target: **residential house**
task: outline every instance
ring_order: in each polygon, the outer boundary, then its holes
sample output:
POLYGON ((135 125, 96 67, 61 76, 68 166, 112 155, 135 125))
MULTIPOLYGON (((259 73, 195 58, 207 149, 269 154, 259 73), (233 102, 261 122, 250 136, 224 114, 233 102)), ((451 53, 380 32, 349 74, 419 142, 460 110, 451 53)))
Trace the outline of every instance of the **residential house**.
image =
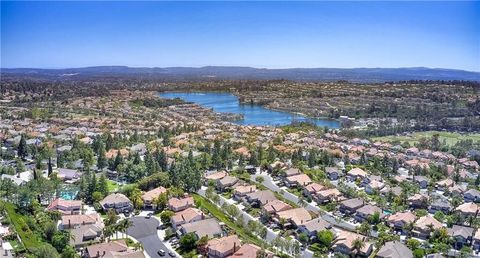
POLYGON ((207 253, 209 258, 224 258, 229 257, 241 248, 241 244, 239 239, 237 235, 231 235, 222 238, 209 240, 207 246, 207 253))
POLYGON ((325 171, 329 179, 333 181, 336 180, 338 180, 341 175, 342 175, 342 171, 339 168, 335 167, 325 167, 325 171))
POLYGON ((59 168, 58 170, 57 177, 64 181, 69 182, 73 182, 81 178, 81 173, 77 170, 73 169, 59 168))
MULTIPOLYGON (((460 184, 456 184, 454 185, 448 189, 451 194, 454 195, 463 196, 466 191, 467 191, 466 186, 467 185, 460 184)), ((480 196, 478 196, 478 197, 480 201, 480 196)))
POLYGON ((159 197, 159 195, 167 192, 167 188, 166 190, 165 188, 160 186, 160 187, 155 188, 142 194, 142 198, 144 205, 145 208, 155 208, 154 199, 159 197))
POLYGON ((103 224, 99 223, 95 224, 90 224, 77 227, 69 230, 72 237, 70 239, 70 244, 78 249, 84 247, 93 243, 97 243, 102 240, 103 228, 103 224))
POLYGON ((319 191, 327 189, 326 188, 326 187, 320 184, 316 183, 311 183, 304 187, 303 192, 305 196, 310 196, 308 197, 314 198, 319 191))
MULTIPOLYGON (((229 257, 232 258, 257 258, 262 248, 252 244, 244 244, 231 256, 229 257)), ((267 257, 265 258, 269 258, 273 257, 273 254, 267 251, 267 257)))
POLYGON ((398 212, 387 217, 387 224, 391 227, 395 229, 403 232, 404 229, 407 224, 414 223, 416 219, 416 215, 409 211, 405 211, 407 212, 398 212))
POLYGON ((63 229, 70 229, 75 228, 81 226, 88 225, 101 224, 102 222, 100 216, 96 213, 92 214, 88 214, 64 215, 61 217, 61 221, 60 228, 63 229))
POLYGON ((246 165, 244 168, 245 171, 250 174, 254 174, 258 171, 256 170, 259 170, 259 167, 258 167, 251 165, 246 165))
POLYGON ((168 202, 168 208, 173 211, 176 212, 178 212, 194 206, 194 202, 193 197, 189 196, 180 199, 175 197, 169 199, 168 202))
POLYGON ((217 181, 217 189, 221 190, 219 191, 224 191, 233 186, 238 182, 238 178, 228 175, 217 181))
POLYGON ((388 242, 387 242, 380 248, 375 257, 380 258, 413 258, 413 252, 404 244, 399 241, 390 241, 388 242))
POLYGON ((448 232, 450 236, 454 239, 454 244, 453 244, 455 249, 459 250, 464 246, 466 245, 470 245, 472 241, 475 229, 471 227, 462 226, 458 225, 453 225, 452 228, 448 228, 448 232))
POLYGON ((450 203, 447 199, 443 198, 438 198, 432 202, 430 206, 428 211, 433 214, 439 211, 443 212, 445 214, 451 213, 452 207, 450 203))
POLYGON ((57 211, 64 215, 68 215, 79 214, 81 213, 82 205, 82 201, 78 200, 66 200, 59 198, 58 198, 51 202, 47 208, 47 210, 52 211, 57 211))
POLYGON ((347 172, 347 174, 348 178, 352 181, 359 180, 363 180, 368 174, 363 169, 359 168, 354 168, 347 172))
POLYGON ((461 214, 465 217, 467 217, 471 216, 475 218, 477 216, 480 209, 478 205, 475 203, 471 202, 467 202, 460 205, 455 209, 455 211, 460 213, 461 214))
POLYGON ((145 256, 142 250, 134 250, 129 248, 124 240, 119 240, 115 241, 108 242, 91 245, 86 247, 85 256, 88 258, 118 258, 122 257, 135 258, 144 258, 145 256))
POLYGON ((211 181, 215 182, 215 184, 219 180, 223 178, 229 174, 225 171, 220 171, 218 172, 214 171, 212 172, 207 172, 205 176, 204 175, 205 183, 206 184, 211 181))
POLYGON ((193 208, 188 208, 186 209, 178 212, 171 217, 171 221, 172 227, 176 230, 179 225, 190 223, 204 219, 204 215, 199 209, 193 208))
POLYGON ((355 213, 360 207, 364 206, 365 203, 363 199, 361 198, 355 198, 351 199, 345 200, 341 202, 340 203, 339 211, 345 214, 350 215, 355 213))
POLYGON ((238 185, 240 186, 236 186, 233 193, 233 198, 236 200, 240 200, 246 196, 247 194, 252 193, 256 191, 256 185, 238 185))
POLYGON ((414 176, 414 182, 416 182, 419 186, 422 189, 426 189, 428 186, 429 182, 428 178, 427 178, 424 176, 414 176))
POLYGON ((378 213, 379 218, 381 218, 383 217, 383 213, 382 209, 378 207, 373 205, 368 204, 361 207, 356 210, 355 219, 360 222, 362 222, 368 220, 368 218, 375 215, 375 213, 378 213))
POLYGON ((290 176, 285 179, 285 184, 289 187, 304 187, 311 183, 313 183, 312 182, 309 176, 305 174, 297 174, 299 175, 290 176))
POLYGON ((480 250, 480 230, 477 229, 477 230, 473 238, 473 242, 472 245, 473 249, 475 252, 479 252, 480 250))
POLYGON ((250 205, 253 207, 260 207, 266 204, 266 203, 277 199, 272 191, 268 190, 261 190, 263 191, 259 191, 247 194, 246 195, 245 201, 250 205))
POLYGON ((178 230, 177 233, 178 235, 182 235, 193 232, 196 236, 198 240, 199 239, 205 236, 207 236, 210 238, 215 237, 219 237, 221 236, 223 232, 219 224, 216 219, 212 218, 208 219, 193 222, 181 225, 178 230))
POLYGON ((437 189, 437 190, 444 191, 448 189, 448 188, 453 186, 454 183, 452 179, 448 178, 445 179, 440 181, 438 181, 435 185, 437 189))
POLYGON ((431 215, 430 216, 429 214, 422 217, 421 217, 415 222, 414 227, 412 232, 414 236, 415 236, 422 239, 427 239, 433 231, 434 231, 443 227, 443 225, 431 215))
POLYGON ((479 191, 475 189, 470 189, 464 193, 464 198, 465 202, 476 202, 476 203, 480 202, 480 191, 479 191))
POLYGON ((365 192, 368 194, 372 194, 376 192, 377 191, 379 191, 385 187, 385 184, 383 182, 375 180, 371 180, 365 187, 365 192))
POLYGON ((419 153, 419 149, 415 147, 412 147, 406 150, 406 154, 409 155, 415 156, 419 153))
POLYGON ((125 212, 129 212, 133 211, 133 205, 131 201, 124 195, 120 193, 114 193, 105 197, 100 203, 104 210, 107 211, 110 209, 114 209, 117 213, 125 212))
POLYGON ((371 243, 368 242, 366 237, 362 235, 351 232, 345 231, 341 231, 338 236, 335 240, 332 246, 332 250, 346 255, 353 255, 351 256, 357 255, 361 257, 368 257, 372 251, 373 248, 371 243), (364 244, 357 254, 353 244, 356 239, 361 240, 364 244))
POLYGON ((337 201, 342 196, 341 192, 337 189, 336 188, 332 188, 332 189, 323 190, 318 192, 316 196, 317 201, 320 203, 326 203, 332 201, 332 200, 337 201))
POLYGON ((282 211, 276 213, 276 217, 278 221, 283 220, 281 219, 286 220, 289 224, 295 227, 297 227, 308 221, 312 219, 312 217, 309 212, 305 208, 301 207, 300 208, 296 208, 282 211))
POLYGON ((292 176, 298 175, 302 173, 301 172, 299 169, 295 168, 290 168, 284 171, 284 177, 286 178, 292 176))
POLYGON ((418 193, 417 193, 412 196, 408 198, 409 205, 411 208, 418 209, 423 209, 428 207, 428 198, 426 195, 418 193))
POLYGON ((284 202, 279 200, 271 200, 273 201, 268 201, 264 206, 263 204, 262 211, 264 215, 268 214, 273 215, 279 212, 291 209, 292 207, 284 202))
POLYGON ((298 232, 308 234, 309 238, 313 238, 317 237, 318 232, 320 232, 326 230, 330 230, 332 229, 332 225, 328 222, 321 218, 317 218, 308 221, 298 226, 298 232))
POLYGON ((28 181, 21 177, 20 174, 22 173, 15 175, 2 174, 0 177, 0 179, 5 180, 9 179, 10 180, 15 184, 18 186, 22 185, 31 180, 28 180, 28 181))

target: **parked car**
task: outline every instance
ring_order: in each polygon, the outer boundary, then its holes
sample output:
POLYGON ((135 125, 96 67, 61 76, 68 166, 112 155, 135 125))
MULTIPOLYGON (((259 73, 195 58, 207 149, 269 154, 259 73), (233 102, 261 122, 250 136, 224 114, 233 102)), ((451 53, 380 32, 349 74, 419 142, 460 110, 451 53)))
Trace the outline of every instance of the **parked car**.
POLYGON ((176 255, 171 251, 168 253, 170 257, 176 257, 176 255))
POLYGON ((157 254, 160 256, 165 256, 165 251, 161 249, 162 250, 157 251, 157 254))

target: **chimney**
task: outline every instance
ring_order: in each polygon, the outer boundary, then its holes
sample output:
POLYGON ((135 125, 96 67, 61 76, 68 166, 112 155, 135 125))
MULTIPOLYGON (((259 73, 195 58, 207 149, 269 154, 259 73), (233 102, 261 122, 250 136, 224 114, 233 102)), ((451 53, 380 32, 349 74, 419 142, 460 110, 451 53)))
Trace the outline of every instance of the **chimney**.
POLYGON ((181 216, 183 221, 185 221, 184 215, 182 214, 181 216))
POLYGON ((100 257, 100 252, 101 251, 97 250, 97 256, 95 257, 100 257))
POLYGON ((236 252, 236 242, 234 242, 233 248, 233 252, 236 252))
POLYGON ((69 218, 68 223, 68 227, 71 228, 71 220, 69 218))

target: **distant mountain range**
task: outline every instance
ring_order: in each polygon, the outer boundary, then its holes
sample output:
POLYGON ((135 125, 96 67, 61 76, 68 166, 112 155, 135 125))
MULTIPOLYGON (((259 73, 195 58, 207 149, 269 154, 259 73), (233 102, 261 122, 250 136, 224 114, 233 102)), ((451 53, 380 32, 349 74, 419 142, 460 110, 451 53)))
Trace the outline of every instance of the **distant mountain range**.
POLYGON ((123 77, 155 78, 159 79, 190 80, 223 79, 255 79, 259 80, 272 79, 285 79, 299 81, 330 81, 345 80, 353 82, 378 82, 408 80, 459 80, 480 81, 480 72, 474 72, 461 70, 418 67, 406 68, 353 68, 349 69, 337 68, 300 68, 278 69, 269 69, 246 67, 222 66, 209 66, 197 68, 189 67, 148 68, 144 67, 111 66, 98 66, 94 67, 57 69, 17 68, 5 68, 1 69, 2 76, 16 76, 56 80, 72 80, 93 77, 110 77, 114 76, 123 77))

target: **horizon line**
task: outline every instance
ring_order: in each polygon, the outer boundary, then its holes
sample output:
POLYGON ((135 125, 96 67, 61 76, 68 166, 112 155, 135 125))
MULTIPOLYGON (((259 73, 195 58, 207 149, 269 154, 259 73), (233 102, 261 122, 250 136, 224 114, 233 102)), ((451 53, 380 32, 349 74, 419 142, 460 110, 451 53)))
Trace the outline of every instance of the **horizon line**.
POLYGON ((332 67, 291 67, 279 68, 257 67, 253 66, 233 65, 213 65, 191 66, 139 66, 117 65, 93 65, 89 66, 65 67, 52 67, 48 68, 40 67, 0 67, 0 69, 32 69, 55 70, 78 69, 90 68, 111 67, 121 67, 139 69, 143 68, 150 69, 157 69, 180 68, 194 68, 198 69, 210 67, 237 68, 247 68, 267 70, 278 70, 301 69, 339 69, 343 70, 354 69, 420 69, 443 70, 452 70, 469 72, 476 73, 480 73, 480 70, 477 71, 473 70, 468 70, 457 68, 428 67, 424 66, 414 66, 392 67, 332 67))

